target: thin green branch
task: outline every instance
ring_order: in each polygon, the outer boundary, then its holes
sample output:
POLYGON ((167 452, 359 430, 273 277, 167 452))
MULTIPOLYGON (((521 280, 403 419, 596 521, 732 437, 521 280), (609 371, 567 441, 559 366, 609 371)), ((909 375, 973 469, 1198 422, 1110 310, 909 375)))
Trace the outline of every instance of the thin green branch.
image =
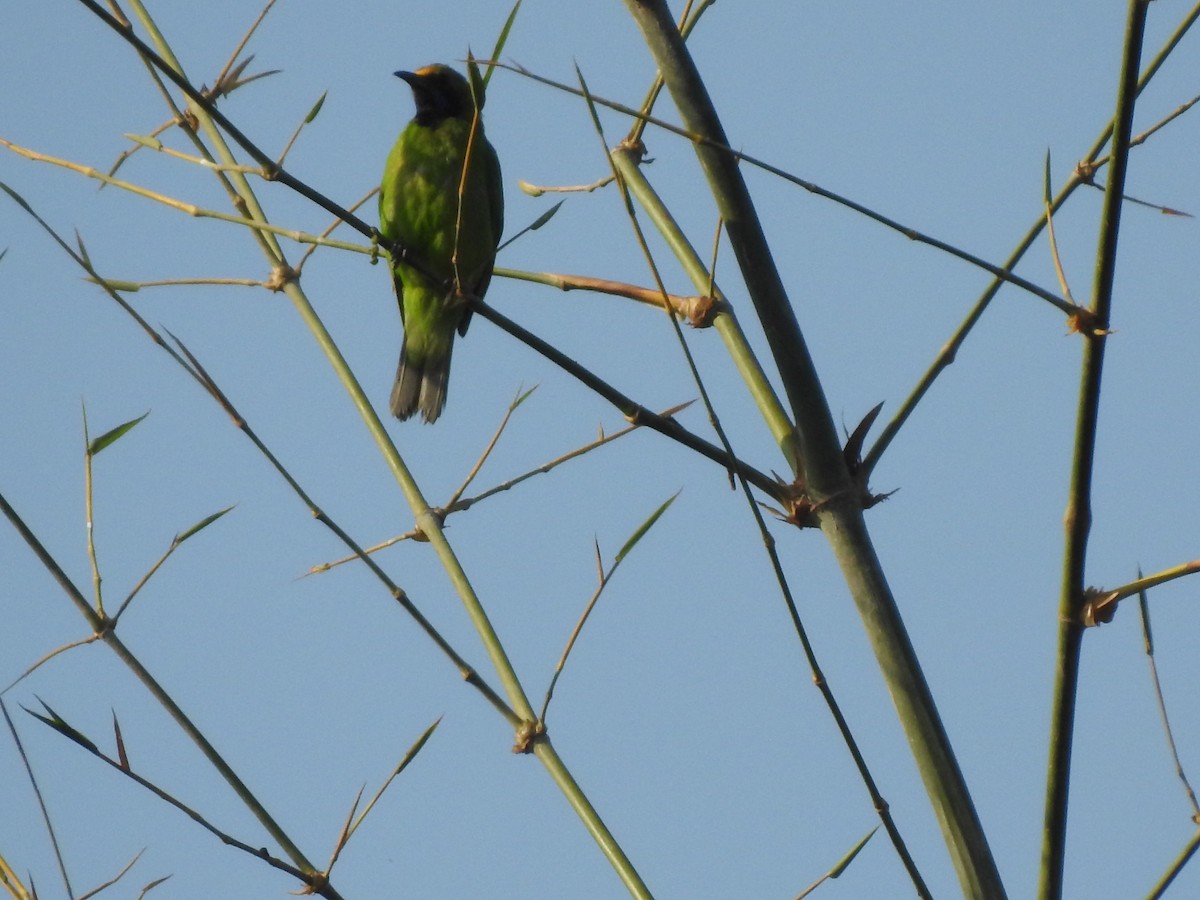
POLYGON ((422 734, 407 751, 401 760, 358 817, 354 817, 365 788, 360 788, 333 850, 329 862, 324 870, 327 877, 352 836, 394 780, 412 761, 428 741, 441 722, 440 716, 422 734))
MULTIPOLYGON (((635 117, 625 143, 632 144, 640 143, 643 132, 650 119, 655 104, 665 85, 661 72, 656 71, 655 76, 640 109, 639 114, 635 117)), ((679 32, 683 40, 687 40, 703 15, 715 2, 715 0, 700 0, 693 9, 693 0, 688 0, 680 14, 679 32)))
POLYGON ((869 832, 828 871, 797 895, 793 900, 805 900, 825 881, 838 878, 853 861, 878 830, 878 825, 869 832))
POLYGON ((1113 589, 1086 588, 1080 612, 1083 623, 1089 627, 1111 621, 1115 614, 1118 605, 1122 600, 1135 595, 1142 596, 1146 590, 1175 579, 1200 572, 1200 560, 1193 560, 1148 576, 1139 575, 1135 581, 1113 589))
POLYGON ((363 810, 347 829, 346 839, 348 840, 359 827, 391 784, 408 766, 416 757, 436 730, 442 721, 441 716, 428 727, 408 749, 400 761, 363 810))
POLYGON ((93 888, 79 898, 79 900, 91 900, 105 890, 119 882, 133 867, 139 860, 145 851, 145 847, 137 852, 127 864, 113 877, 93 888))
POLYGON ((657 508, 626 541, 614 558, 613 563, 606 572, 603 568, 600 552, 599 541, 594 542, 598 572, 598 584, 575 626, 556 665, 545 694, 538 718, 539 723, 544 727, 549 706, 552 700, 555 688, 573 648, 605 589, 611 581, 620 565, 632 549, 673 503, 680 493, 677 491, 657 508))
POLYGON ((1180 782, 1192 811, 1192 821, 1200 825, 1200 804, 1183 766, 1170 721, 1155 656, 1148 599, 1146 591, 1142 589, 1139 593, 1139 609, 1143 632, 1144 645, 1157 707, 1176 775, 1180 782))
POLYGON ((1167 889, 1200 847, 1200 829, 1192 834, 1192 836, 1170 867, 1160 880, 1147 895, 1147 900, 1158 900, 1165 895, 1167 889))
POLYGON ((97 614, 101 619, 105 619, 102 588, 102 578, 95 545, 94 533, 93 482, 93 455, 87 429, 86 407, 81 405, 81 413, 85 447, 85 477, 84 481, 85 503, 85 525, 87 552, 91 572, 95 607, 97 614))
POLYGON ((509 405, 504 414, 492 437, 463 481, 454 491, 443 509, 453 508, 458 502, 467 489, 471 485, 494 450, 509 424, 516 409, 536 390, 536 386, 526 391, 520 390, 509 405))
POLYGON ((1115 110, 1110 171, 1104 204, 1090 311, 1098 330, 1085 334, 1074 455, 1065 521, 1065 544, 1061 593, 1058 615, 1059 630, 1044 817, 1040 895, 1045 900, 1055 900, 1062 896, 1074 715, 1084 628, 1081 614, 1085 603, 1085 561, 1092 516, 1091 499, 1105 343, 1111 311, 1117 248, 1134 110, 1138 91, 1138 74, 1149 0, 1130 0, 1115 110))

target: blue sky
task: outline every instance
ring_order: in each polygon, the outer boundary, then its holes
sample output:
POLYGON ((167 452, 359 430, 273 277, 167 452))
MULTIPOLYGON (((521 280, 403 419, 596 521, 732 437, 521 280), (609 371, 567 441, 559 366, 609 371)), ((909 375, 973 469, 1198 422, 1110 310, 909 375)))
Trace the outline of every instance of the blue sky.
MULTIPOLYGON (((440 715, 443 724, 345 849, 333 879, 345 896, 624 896, 624 889, 536 760, 510 754, 511 733, 357 564, 303 579, 310 567, 345 555, 220 410, 5 197, 0 213, 0 489, 85 593, 92 582, 85 545, 81 400, 93 435, 149 411, 146 421, 95 461, 95 532, 109 604, 118 602, 181 530, 226 505, 236 509, 178 551, 121 621, 121 635, 312 858, 323 864, 359 786, 372 793, 420 733, 440 715)), ((606 563, 656 506, 681 493, 610 584, 558 684, 548 723, 558 750, 658 897, 794 897, 878 822, 808 672, 745 505, 716 466, 643 431, 453 517, 446 531, 536 705, 595 582, 594 540, 606 563)), ((1040 214, 1045 154, 1059 186, 1111 116, 1125 13, 1118 5, 860 3, 715 4, 690 42, 734 146, 998 264, 1040 214)), ((872 488, 896 493, 867 520, 1012 897, 1036 889, 1062 547, 1081 343, 1046 302, 1006 287, 875 470, 872 488)), ((116 712, 133 766, 255 847, 264 833, 113 654, 97 644, 62 655, 4 694, 52 812, 77 894, 111 877, 142 847, 147 851, 118 892, 174 872, 154 896, 285 896, 296 884, 235 851, 19 711, 41 699, 106 747, 116 712)), ((1111 587, 1199 556, 1195 342, 1200 259, 1196 221, 1126 206, 1101 412, 1088 583, 1111 587)), ((370 191, 413 105, 393 70, 489 52, 508 5, 282 1, 251 41, 252 70, 284 70, 236 93, 221 108, 269 153, 278 152, 322 91, 329 97, 286 160, 290 172, 345 205, 370 191)), ((745 171, 836 418, 851 429, 876 402, 891 416, 989 281, 986 274, 757 170, 745 171)), ((408 531, 413 517, 340 385, 286 298, 254 287, 182 286, 129 294, 140 313, 182 338, 317 502, 363 545, 408 531)), ((1143 896, 1194 830, 1159 725, 1135 607, 1085 637, 1066 875, 1069 896, 1143 896)), ((129 142, 169 118, 141 63, 79 3, 24 4, 0 32, 0 138, 105 170, 129 142)), ((474 485, 481 491, 624 425, 619 413, 521 344, 479 320, 457 348, 447 410, 436 426, 388 424, 430 502, 443 502, 469 472, 515 394, 537 385, 474 485)), ((933 815, 846 588, 819 533, 772 528, 822 665, 934 896, 959 890, 933 815)), ((0 177, 66 237, 77 229, 99 271, 125 280, 267 277, 262 257, 242 228, 196 218, 2 151, 0 177)), ((650 408, 667 408, 697 395, 666 320, 628 301, 496 278, 488 300, 650 408)), ((502 70, 491 81, 485 123, 504 166, 508 235, 541 215, 555 199, 522 194, 517 183, 585 184, 607 174, 600 143, 579 100, 502 70)), ((505 55, 540 74, 570 82, 577 62, 595 93, 636 106, 655 70, 623 5, 525 2, 505 55)), ((321 249, 306 265, 302 285, 378 408, 386 406, 401 330, 386 271, 360 255, 321 249)), ((652 283, 617 193, 572 194, 552 223, 504 250, 499 266, 652 283)), ((0 526, 0 684, 87 630, 12 529, 0 526)), ((1200 768, 1200 727, 1189 690, 1200 676, 1194 585, 1184 579, 1150 593, 1158 662, 1184 767, 1200 768)), ((229 0, 204 5, 156 4, 152 12, 194 81, 210 83, 258 8, 229 0)), ((20 759, 9 739, 0 740, 0 853, 48 897, 62 890, 20 759)), ((1128 194, 1198 214, 1194 161, 1200 126, 1189 112, 1133 152, 1128 194)), ((429 546, 405 542, 377 559, 462 653, 491 678, 486 656, 429 546)), ((712 330, 685 332, 737 452, 767 472, 786 468, 712 330)), ((716 227, 714 208, 687 142, 651 129, 647 175, 704 254, 716 227)), ((1101 193, 1082 189, 1055 220, 1060 254, 1075 297, 1089 297, 1101 193)), ((879 834, 823 897, 906 896, 911 890, 891 845, 879 834)), ((206 207, 226 208, 210 174, 142 150, 121 177, 206 207)), ((1151 126, 1197 93, 1192 34, 1141 97, 1134 132, 1151 126)), ((258 191, 276 224, 320 232, 329 217, 278 184, 258 191)), ((765 359, 766 349, 725 245, 717 276, 765 359)), ((1187 12, 1179 3, 1152 4, 1147 59, 1187 12)), ((1058 290, 1044 237, 1018 273, 1058 290)), ((669 288, 691 292, 680 270, 651 239, 669 288)), ((602 114, 609 145, 629 128, 617 113, 602 114)), ((1175 895, 1200 892, 1200 874, 1185 870, 1175 895)), ((681 421, 708 436, 698 404, 681 421)))

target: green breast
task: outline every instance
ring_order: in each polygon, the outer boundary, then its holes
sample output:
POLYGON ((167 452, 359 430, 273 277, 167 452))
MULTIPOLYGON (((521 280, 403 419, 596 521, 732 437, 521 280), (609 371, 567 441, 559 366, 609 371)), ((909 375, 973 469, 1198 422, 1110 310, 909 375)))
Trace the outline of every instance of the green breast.
MULTIPOLYGON (((463 164, 471 129, 470 122, 448 118, 432 128, 410 123, 401 134, 389 156, 380 193, 380 233, 409 248, 443 281, 454 277, 454 259, 462 286, 469 291, 485 277, 493 262, 502 214, 495 199, 500 196, 498 177, 495 155, 479 127, 476 133, 466 180, 463 185, 463 164)), ((400 265, 401 276, 407 283, 413 275, 400 265)))

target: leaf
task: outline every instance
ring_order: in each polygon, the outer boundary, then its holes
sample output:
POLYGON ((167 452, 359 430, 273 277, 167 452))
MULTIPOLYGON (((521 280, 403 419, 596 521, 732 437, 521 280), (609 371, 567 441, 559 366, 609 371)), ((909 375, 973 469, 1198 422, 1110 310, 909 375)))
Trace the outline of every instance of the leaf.
POLYGON ((143 848, 130 860, 118 874, 107 881, 84 894, 79 897, 78 900, 91 900, 119 882, 136 864, 146 850, 143 848))
POLYGON ((1051 172, 1051 156, 1049 147, 1046 152, 1044 174, 1044 203, 1048 205, 1052 203, 1051 172))
POLYGON ((146 136, 130 133, 124 133, 123 136, 128 140, 152 150, 158 151, 162 151, 164 146, 162 141, 151 136, 146 136))
POLYGON ((37 217, 32 208, 23 198, 5 183, 0 182, 0 188, 6 193, 19 205, 28 213, 36 218, 37 217))
POLYGON ((836 878, 840 876, 878 830, 879 826, 875 826, 872 830, 865 835, 845 856, 828 873, 830 878, 836 878))
POLYGON ((116 746, 120 767, 126 772, 130 772, 130 767, 123 738, 122 732, 114 709, 113 714, 113 724, 116 746))
POLYGON ((410 747, 396 767, 364 809, 357 819, 344 830, 342 840, 343 844, 348 841, 393 781, 415 758, 440 725, 443 718, 439 716, 410 747))
POLYGON ((621 562, 624 558, 657 521, 681 493, 677 491, 654 511, 651 515, 628 539, 618 552, 614 560, 614 565, 621 562))
POLYGON ((92 266, 81 235, 76 228, 75 233, 76 242, 79 250, 79 258, 83 267, 89 271, 92 271, 92 266))
POLYGON ((516 399, 510 404, 510 410, 515 410, 538 389, 539 385, 535 385, 527 390, 520 393, 516 399))
POLYGON ((137 418, 119 425, 105 433, 89 443, 88 448, 88 454, 94 456, 118 440, 131 430, 149 415, 149 411, 137 418))
MULTIPOLYGON (((561 200, 542 214, 529 225, 524 227, 501 244, 498 249, 502 250, 509 246, 529 232, 539 229, 548 222, 553 215, 555 215, 565 200, 561 200)), ((541 194, 536 194, 533 196, 538 196, 541 194)))
POLYGON ((0 189, 6 193, 31 216, 46 233, 69 255, 77 262, 84 263, 62 238, 45 220, 41 218, 23 198, 5 183, 0 182, 0 189))
POLYGON ((101 755, 95 743, 67 723, 50 707, 38 697, 38 701, 44 708, 47 715, 40 714, 23 706, 26 712, 46 724, 66 737, 96 755, 101 755))
POLYGON ((90 277, 84 280, 86 280, 103 287, 113 292, 134 293, 140 291, 141 285, 135 282, 113 279, 94 277, 90 277))
POLYGON ((528 226, 527 230, 532 231, 536 231, 545 225, 559 210, 565 202, 565 199, 557 202, 549 209, 536 219, 533 223, 528 226))
POLYGON ((172 877, 172 875, 167 875, 151 881, 144 886, 138 896, 139 900, 152 890, 172 877))
POLYGON ((173 543, 177 545, 188 539, 232 510, 235 507, 231 505, 208 516, 176 536, 173 543))
POLYGON ((796 896, 795 900, 804 900, 808 897, 819 887, 828 880, 838 878, 880 827, 876 826, 861 840, 832 868, 813 883, 796 896))
POLYGON ((848 469, 852 472, 857 470, 861 462, 861 453, 865 439, 884 404, 880 402, 868 412, 848 438, 843 451, 843 458, 848 469))
POLYGON ((468 46, 467 59, 467 67, 471 93, 476 109, 482 111, 486 101, 486 79, 482 77, 472 51, 468 46))
POLYGON ((305 123, 310 125, 319 113, 327 97, 327 91, 321 94, 321 95, 305 118, 305 123))
MULTIPOLYGON (((522 2, 522 0, 517 0, 509 14, 495 44, 491 57, 492 60, 499 60, 513 24, 522 2)), ((483 85, 485 89, 495 68, 489 66, 486 75, 483 76, 483 85)))
POLYGON ((596 132, 603 138, 604 134, 602 126, 598 116, 598 112, 580 68, 577 62, 575 64, 575 70, 582 94, 588 107, 596 132))
POLYGON ((413 761, 429 740, 440 725, 443 716, 439 716, 418 738, 410 747, 394 771, 398 775, 413 761))

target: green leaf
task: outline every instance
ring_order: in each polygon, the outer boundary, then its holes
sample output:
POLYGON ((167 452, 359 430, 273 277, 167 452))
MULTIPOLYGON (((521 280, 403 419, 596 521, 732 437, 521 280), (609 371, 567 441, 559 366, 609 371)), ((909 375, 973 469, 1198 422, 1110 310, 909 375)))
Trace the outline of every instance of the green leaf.
POLYGON ((325 91, 316 102, 304 120, 306 124, 311 124, 319 113, 327 97, 327 91, 325 91))
POLYGON ((395 770, 397 775, 406 768, 423 748, 439 726, 442 720, 440 715, 422 734, 410 747, 395 770))
POLYGON ((43 230, 47 232, 54 241, 77 262, 82 262, 72 249, 46 221, 42 219, 20 195, 1 181, 0 188, 6 193, 36 221, 43 230))
POLYGON ((473 53, 468 46, 467 61, 468 76, 472 97, 478 110, 482 110, 486 101, 486 79, 481 75, 473 53))
POLYGON ((875 826, 872 830, 853 847, 828 873, 829 877, 835 879, 840 876, 858 854, 874 835, 880 826, 875 826))
POLYGON ((114 734, 120 767, 126 772, 130 772, 130 767, 122 733, 116 714, 114 709, 113 714, 113 724, 114 734))
MULTIPOLYGON (((492 52, 491 58, 494 62, 499 60, 513 24, 522 2, 522 0, 517 0, 505 22, 492 52)), ((495 69, 489 65, 487 73, 482 79, 485 89, 495 69)))
POLYGON ((95 277, 90 277, 84 280, 92 282, 114 292, 133 293, 140 291, 140 286, 138 283, 121 280, 95 277))
POLYGON ((575 69, 582 94, 586 102, 593 121, 594 127, 597 133, 603 138, 604 134, 597 110, 578 63, 576 61, 575 69))
POLYGON ((161 140, 153 137, 124 132, 123 136, 127 139, 140 145, 156 151, 162 151, 163 147, 161 140))
POLYGON ((19 205, 28 213, 36 218, 37 217, 32 208, 23 198, 6 184, 0 181, 0 188, 6 193, 19 205))
POLYGON ((614 565, 620 563, 623 559, 658 520, 679 495, 678 491, 654 511, 651 515, 631 536, 620 549, 614 560, 614 565))
POLYGON ((531 231, 535 231, 541 228, 555 215, 566 201, 565 199, 557 202, 549 209, 528 226, 527 230, 531 231))
POLYGON ((853 472, 860 467, 862 449, 865 439, 884 404, 881 402, 870 410, 848 438, 843 451, 843 457, 848 469, 853 472))
POLYGON ((89 443, 88 448, 88 454, 94 456, 121 438, 149 415, 149 411, 137 418, 124 423, 115 427, 89 443))
POLYGON ((194 525, 177 535, 173 542, 177 546, 211 524, 232 510, 235 506, 229 506, 206 517, 194 525))
POLYGON ((538 389, 539 385, 535 385, 526 391, 519 393, 518 397, 514 400, 510 406, 510 410, 514 410, 518 407, 531 395, 538 389))
POLYGON ((172 875, 167 875, 151 881, 144 886, 138 896, 139 900, 151 891, 172 877, 172 875))
MULTIPOLYGON (((442 716, 434 721, 408 750, 402 759, 358 817, 348 828, 346 834, 346 841, 354 833, 374 807, 392 783, 416 756, 436 730, 442 720, 442 716)), ((359 800, 355 800, 355 809, 359 800)))
POLYGON ((42 715, 23 706, 26 712, 49 726, 74 742, 95 754, 100 756, 100 751, 93 742, 67 723, 50 707, 38 697, 38 701, 43 707, 48 715, 42 715))
POLYGON ((79 250, 79 258, 82 266, 91 272, 92 268, 88 254, 81 235, 76 228, 75 233, 76 242, 79 250))

